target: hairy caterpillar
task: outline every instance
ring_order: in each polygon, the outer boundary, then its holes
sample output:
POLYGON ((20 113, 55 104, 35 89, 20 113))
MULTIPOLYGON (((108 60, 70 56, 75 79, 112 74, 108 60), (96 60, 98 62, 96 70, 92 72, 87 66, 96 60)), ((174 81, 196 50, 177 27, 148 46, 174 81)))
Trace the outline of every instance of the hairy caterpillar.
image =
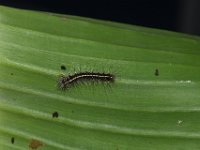
POLYGON ((60 80, 59 81, 59 86, 62 90, 63 89, 69 88, 76 83, 86 81, 92 81, 109 82, 114 82, 115 78, 115 76, 109 73, 103 73, 87 72, 78 72, 80 73, 76 73, 73 75, 65 76, 61 76, 60 80))

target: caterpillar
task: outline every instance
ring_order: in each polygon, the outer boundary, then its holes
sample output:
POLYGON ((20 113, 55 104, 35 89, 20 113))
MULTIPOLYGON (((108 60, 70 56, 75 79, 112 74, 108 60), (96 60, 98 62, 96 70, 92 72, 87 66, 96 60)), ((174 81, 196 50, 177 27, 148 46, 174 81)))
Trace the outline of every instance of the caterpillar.
POLYGON ((86 81, 92 81, 109 82, 114 82, 115 78, 116 77, 112 74, 108 73, 103 73, 87 72, 81 72, 79 73, 75 73, 74 75, 62 76, 61 77, 59 81, 59 87, 62 89, 66 89, 70 87, 76 83, 86 81))

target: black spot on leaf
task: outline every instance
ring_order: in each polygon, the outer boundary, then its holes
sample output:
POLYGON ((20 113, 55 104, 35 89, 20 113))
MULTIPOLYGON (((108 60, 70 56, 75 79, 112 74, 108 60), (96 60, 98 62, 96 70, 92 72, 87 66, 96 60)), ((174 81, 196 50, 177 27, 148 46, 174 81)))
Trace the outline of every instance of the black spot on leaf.
POLYGON ((53 112, 52 115, 53 118, 58 118, 59 115, 58 112, 53 112))
POLYGON ((63 65, 61 65, 60 69, 61 67, 61 70, 66 70, 66 67, 63 65))
POLYGON ((15 140, 13 136, 11 139, 11 143, 14 144, 15 140))
POLYGON ((157 69, 155 69, 155 73, 154 74, 155 76, 159 76, 159 70, 157 69))

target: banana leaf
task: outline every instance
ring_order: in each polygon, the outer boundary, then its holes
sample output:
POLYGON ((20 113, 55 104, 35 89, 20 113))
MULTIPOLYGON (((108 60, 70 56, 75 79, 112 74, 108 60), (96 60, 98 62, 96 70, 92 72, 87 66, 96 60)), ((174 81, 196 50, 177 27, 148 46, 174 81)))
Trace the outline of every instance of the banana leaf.
POLYGON ((0 6, 0 150, 23 150, 30 149, 53 150, 64 150, 68 149, 77 150, 83 149, 100 150, 122 150, 126 149, 143 150, 200 150, 200 144, 200 45, 200 38, 195 36, 113 22, 90 19, 81 17, 23 10, 0 6), (61 76, 72 76, 77 73, 90 73, 109 74, 115 76, 114 82, 83 80, 75 83, 67 89, 61 89, 59 85, 61 76))

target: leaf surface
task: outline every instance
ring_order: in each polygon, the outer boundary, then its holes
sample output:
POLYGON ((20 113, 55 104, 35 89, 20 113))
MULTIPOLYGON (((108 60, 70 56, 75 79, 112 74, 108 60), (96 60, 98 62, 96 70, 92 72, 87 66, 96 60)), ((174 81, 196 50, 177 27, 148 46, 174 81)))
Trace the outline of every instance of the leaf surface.
POLYGON ((0 6, 0 147, 4 150, 17 149, 24 150, 29 148, 32 140, 37 140, 43 144, 37 148, 43 150, 68 149, 116 150, 127 149, 150 150, 178 150, 200 149, 200 123, 199 119, 200 111, 200 38, 172 32, 135 26, 71 16, 21 10, 0 6), (62 91, 57 86, 60 74, 67 75, 85 71, 111 73, 117 77, 113 84, 94 83, 89 82, 79 83, 68 90, 62 91), (58 118, 51 117, 53 112, 58 112, 58 118), (60 69, 61 65, 66 67, 65 71, 60 69), (11 143, 12 136, 16 141, 11 143))

